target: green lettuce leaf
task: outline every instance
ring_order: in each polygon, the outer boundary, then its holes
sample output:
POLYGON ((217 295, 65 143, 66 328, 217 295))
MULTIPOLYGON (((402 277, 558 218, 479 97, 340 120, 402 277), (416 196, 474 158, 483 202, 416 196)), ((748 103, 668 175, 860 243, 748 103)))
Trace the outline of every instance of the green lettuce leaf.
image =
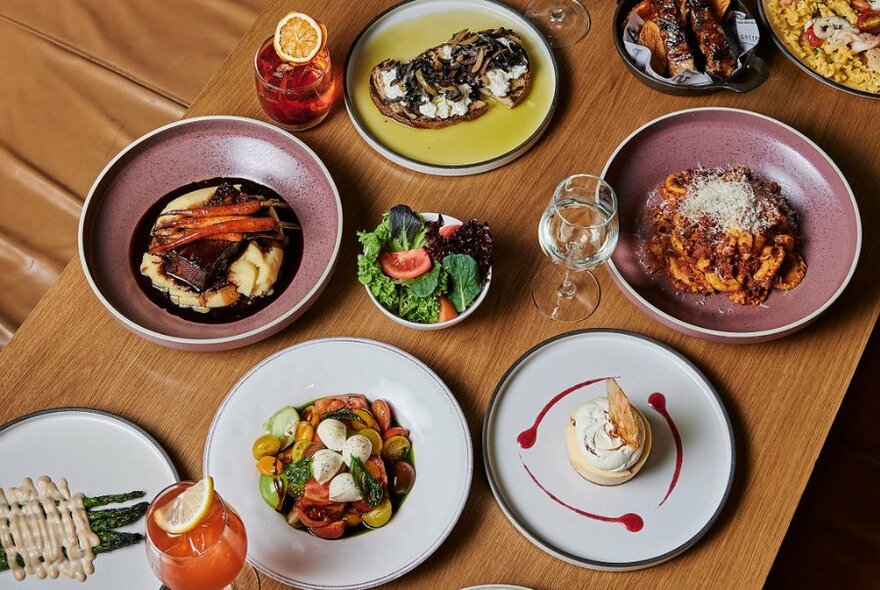
POLYGON ((448 298, 459 313, 463 312, 476 298, 482 290, 477 261, 471 256, 462 254, 451 254, 443 259, 442 263, 449 276, 449 291, 448 298))
POLYGON ((418 297, 413 295, 410 289, 405 289, 400 298, 398 316, 406 320, 421 323, 436 323, 439 315, 439 297, 435 295, 427 297, 418 297))
POLYGON ((390 210, 387 215, 388 225, 391 240, 390 247, 392 251, 405 251, 421 247, 424 243, 427 228, 423 222, 421 216, 406 205, 397 205, 390 210))

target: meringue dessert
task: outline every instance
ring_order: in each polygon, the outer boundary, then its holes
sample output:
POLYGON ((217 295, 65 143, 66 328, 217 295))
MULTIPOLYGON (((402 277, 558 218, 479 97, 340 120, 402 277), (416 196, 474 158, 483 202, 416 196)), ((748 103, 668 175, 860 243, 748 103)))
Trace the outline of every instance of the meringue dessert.
POLYGON ((570 417, 566 437, 568 454, 571 464, 582 477, 596 484, 608 486, 619 485, 633 478, 647 461, 652 446, 652 435, 648 421, 642 412, 633 406, 615 379, 609 379, 606 383, 607 397, 598 397, 579 407, 570 417))

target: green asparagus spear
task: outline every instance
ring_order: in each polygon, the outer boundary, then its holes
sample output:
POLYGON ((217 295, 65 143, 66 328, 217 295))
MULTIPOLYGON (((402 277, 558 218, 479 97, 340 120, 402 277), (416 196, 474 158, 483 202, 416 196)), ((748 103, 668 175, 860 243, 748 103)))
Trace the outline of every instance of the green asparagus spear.
MULTIPOLYGON (((96 531, 101 543, 94 548, 95 554, 105 553, 130 545, 140 542, 144 538, 142 534, 112 531, 96 531)), ((0 547, 0 572, 9 569, 8 558, 6 552, 0 547)), ((24 562, 19 554, 17 560, 20 566, 24 567, 24 562)))
POLYGON ((93 531, 106 530, 126 526, 135 522, 141 518, 146 512, 149 507, 149 502, 141 502, 128 507, 105 509, 86 512, 93 531))
POLYGON ((85 497, 83 500, 83 504, 86 509, 89 509, 113 503, 120 503, 135 499, 145 497, 145 491, 133 491, 128 493, 90 497, 85 497))

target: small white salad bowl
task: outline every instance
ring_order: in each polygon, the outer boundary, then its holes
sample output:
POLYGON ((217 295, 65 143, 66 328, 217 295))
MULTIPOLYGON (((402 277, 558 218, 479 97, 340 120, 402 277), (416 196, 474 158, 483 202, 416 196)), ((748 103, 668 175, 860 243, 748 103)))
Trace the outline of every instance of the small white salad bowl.
MULTIPOLYGON (((486 297, 492 280, 492 268, 490 267, 486 280, 479 295, 467 309, 451 320, 430 324, 418 323, 403 319, 383 307, 371 292, 368 287, 364 286, 368 296, 374 305, 387 317, 399 325, 421 331, 437 330, 447 328, 462 322, 478 308, 486 297)), ((426 223, 439 220, 440 214, 432 212, 421 212, 421 216, 426 223)), ((443 213, 444 226, 464 224, 461 220, 443 213)))

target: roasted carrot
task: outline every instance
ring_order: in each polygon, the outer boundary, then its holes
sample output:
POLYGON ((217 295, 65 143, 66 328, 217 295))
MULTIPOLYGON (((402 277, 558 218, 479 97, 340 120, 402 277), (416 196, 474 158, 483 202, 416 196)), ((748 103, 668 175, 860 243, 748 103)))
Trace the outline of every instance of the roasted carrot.
POLYGON ((246 201, 245 202, 228 205, 217 205, 201 207, 190 209, 174 210, 162 213, 162 216, 171 215, 181 215, 189 217, 212 217, 236 215, 252 215, 264 207, 261 201, 246 201))
POLYGON ((278 227, 276 220, 270 217, 259 217, 214 224, 205 227, 186 230, 180 237, 176 237, 165 242, 151 247, 150 252, 156 254, 164 252, 204 238, 221 234, 258 232, 274 230, 278 227))
POLYGON ((153 235, 171 235, 173 229, 191 229, 205 227, 214 224, 246 219, 250 219, 250 217, 245 215, 230 215, 226 216, 198 217, 185 217, 170 221, 157 227, 152 231, 153 235))

